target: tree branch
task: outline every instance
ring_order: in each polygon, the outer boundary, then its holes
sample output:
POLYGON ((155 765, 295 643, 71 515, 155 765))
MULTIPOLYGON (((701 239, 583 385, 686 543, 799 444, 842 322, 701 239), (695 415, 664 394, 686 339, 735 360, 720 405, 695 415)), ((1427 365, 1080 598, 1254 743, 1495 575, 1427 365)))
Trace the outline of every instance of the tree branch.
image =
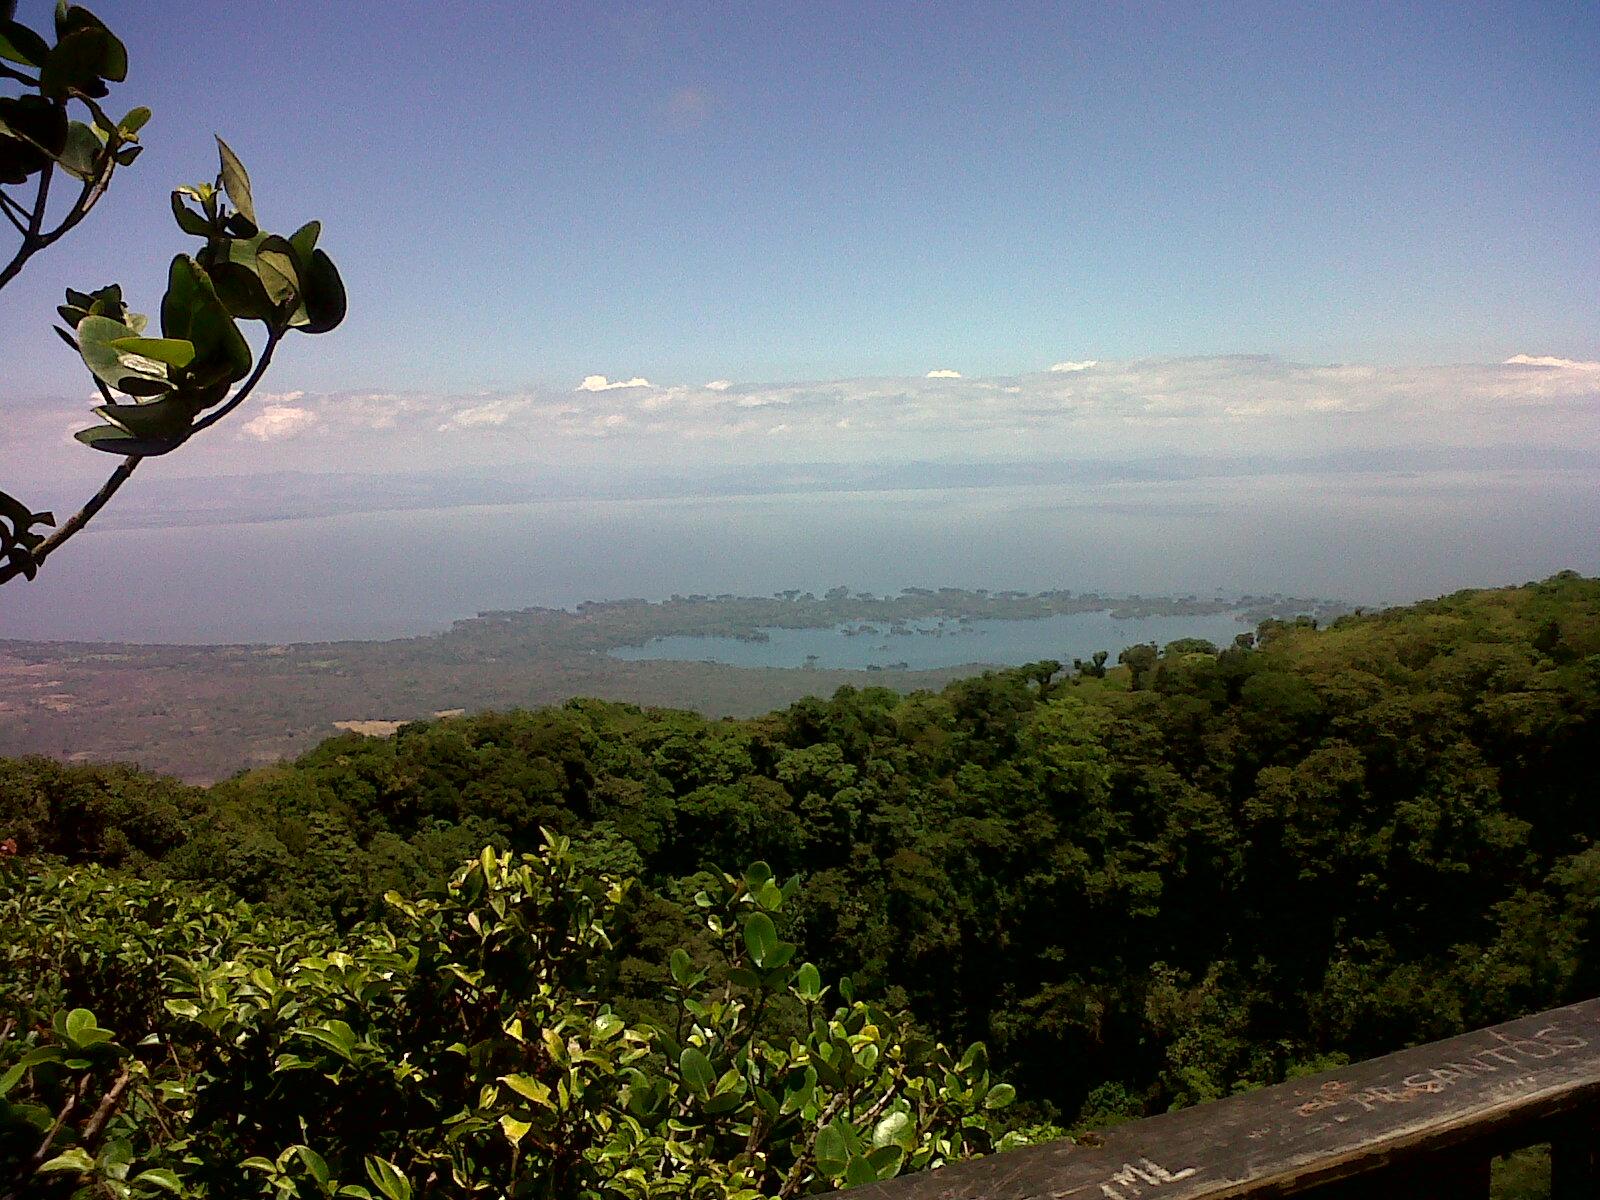
POLYGON ((269 336, 254 370, 236 394, 225 404, 194 424, 190 432, 191 437, 215 424, 239 406, 259 383, 270 363, 277 344, 281 341, 284 333, 273 331, 269 336))
MULTIPOLYGON (((83 528, 104 506, 131 475, 143 458, 137 456, 129 456, 117 467, 104 485, 78 512, 38 546, 31 554, 36 567, 53 551, 83 528)), ((0 586, 23 573, 21 565, 11 562, 0 568, 0 586)))
MULTIPOLYGON (((17 276, 31 257, 54 243, 81 222, 105 194, 117 166, 116 154, 123 144, 119 135, 111 133, 104 148, 98 173, 84 183, 80 193, 58 225, 46 232, 44 228, 50 180, 55 164, 48 165, 42 173, 34 209, 28 214, 28 228, 23 231, 23 240, 11 262, 0 273, 0 288, 4 286, 17 276)), ((98 106, 80 96, 81 100, 99 114, 98 106)), ((19 211, 27 212, 18 204, 19 211)))
POLYGON ((840 1093, 835 1096, 818 1116, 808 1143, 796 1160, 777 1195, 777 1200, 788 1200, 801 1188, 815 1151, 816 1136, 838 1115, 848 1099, 848 1093, 840 1093))
POLYGON ((84 1148, 92 1153, 107 1123, 118 1107, 123 1096, 133 1079, 132 1068, 124 1068, 108 1090, 80 1134, 80 1141, 84 1148))
POLYGON ((54 163, 48 163, 41 172, 34 205, 28 224, 27 237, 30 241, 37 239, 42 228, 47 209, 49 192, 54 173, 54 163))
POLYGON ((28 216, 28 210, 0 190, 0 210, 18 231, 26 236, 27 228, 25 221, 28 216))
MULTIPOLYGON (((105 505, 127 480, 142 460, 142 456, 128 456, 116 469, 101 488, 79 511, 39 545, 31 554, 32 562, 36 568, 55 550, 81 530, 105 505)), ((237 408, 260 382, 270 364, 275 349, 284 334, 276 332, 270 334, 254 370, 241 387, 228 402, 192 426, 190 437, 208 428, 237 408)), ((21 565, 13 562, 0 567, 0 586, 23 573, 21 565)))

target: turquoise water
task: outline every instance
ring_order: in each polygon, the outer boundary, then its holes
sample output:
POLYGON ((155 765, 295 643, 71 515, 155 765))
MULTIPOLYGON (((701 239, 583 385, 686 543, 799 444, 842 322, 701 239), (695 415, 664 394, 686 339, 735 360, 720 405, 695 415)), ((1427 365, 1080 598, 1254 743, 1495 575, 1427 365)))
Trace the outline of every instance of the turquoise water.
POLYGON ((1251 627, 1233 614, 1117 618, 1105 611, 1069 614, 1029 620, 933 620, 909 623, 896 633, 887 625, 855 622, 821 629, 766 629, 767 641, 722 637, 673 636, 654 639, 646 645, 616 649, 612 656, 632 661, 647 659, 710 661, 744 667, 804 667, 855 669, 899 667, 928 669, 974 663, 1015 665, 1049 658, 1070 664, 1072 658, 1088 658, 1097 650, 1107 650, 1114 662, 1120 649, 1145 641, 1162 645, 1179 638, 1200 637, 1222 646, 1251 627))

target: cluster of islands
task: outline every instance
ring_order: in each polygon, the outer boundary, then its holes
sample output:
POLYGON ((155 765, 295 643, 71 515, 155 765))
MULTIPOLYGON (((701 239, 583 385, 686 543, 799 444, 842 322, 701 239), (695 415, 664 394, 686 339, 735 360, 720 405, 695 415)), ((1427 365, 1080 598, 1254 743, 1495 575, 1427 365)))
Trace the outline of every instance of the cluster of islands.
POLYGON ((131 761, 190 780, 207 781, 302 752, 339 728, 378 732, 434 715, 556 703, 580 695, 698 711, 709 716, 750 716, 847 685, 877 685, 904 691, 935 687, 991 667, 1048 658, 1065 662, 1138 643, 1196 636, 1223 643, 1267 620, 1305 616, 1323 623, 1351 608, 1340 601, 1275 595, 1148 597, 1065 590, 1035 592, 913 587, 888 596, 840 586, 819 593, 791 589, 768 597, 699 594, 584 602, 571 609, 544 607, 484 612, 440 632, 402 639, 278 644, 188 645, 0 640, 0 754, 44 753, 71 761, 131 761))

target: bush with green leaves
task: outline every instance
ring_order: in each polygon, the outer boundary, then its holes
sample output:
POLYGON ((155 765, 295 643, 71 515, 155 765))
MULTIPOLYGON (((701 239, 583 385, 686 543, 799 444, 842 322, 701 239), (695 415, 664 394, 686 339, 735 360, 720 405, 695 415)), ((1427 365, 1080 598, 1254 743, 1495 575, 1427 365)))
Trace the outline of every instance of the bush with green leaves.
MULTIPOLYGON (((77 434, 86 445, 122 458, 108 480, 78 512, 47 536, 55 517, 0 491, 0 583, 35 575, 42 561, 93 518, 145 458, 169 453, 237 408, 259 384, 281 340, 290 332, 325 333, 341 323, 347 306, 342 281, 330 257, 317 246, 321 224, 312 220, 287 237, 260 229, 249 175, 230 147, 218 137, 220 168, 216 181, 181 187, 172 192, 172 212, 181 230, 205 243, 194 253, 173 258, 154 336, 144 315, 130 311, 117 284, 86 291, 68 289, 57 333, 80 355, 104 401, 94 410, 105 422, 77 434), (261 348, 253 349, 239 322, 259 322, 264 329, 261 348)), ((15 19, 15 0, 0 1, 0 82, 21 94, 0 94, 0 211, 19 238, 13 256, 0 269, 0 288, 16 277, 33 256, 48 248, 83 220, 104 194, 116 170, 135 161, 150 110, 141 106, 114 120, 100 103, 127 74, 128 55, 121 41, 87 9, 60 0, 54 18, 55 43, 15 19), (58 172, 77 180, 79 190, 64 211, 52 203, 51 185, 58 172), (73 119, 79 107, 89 121, 73 119)))
POLYGON ((854 997, 847 979, 831 987, 780 933, 793 892, 759 863, 741 877, 723 876, 695 898, 715 951, 701 961, 673 952, 663 1020, 629 1019, 596 997, 629 881, 584 872, 566 839, 552 837, 537 856, 484 851, 436 894, 407 900, 391 892, 386 917, 340 934, 161 882, 128 880, 95 868, 0 867, 0 1004, 0 1187, 29 1195, 364 1197, 687 1197, 726 1200, 793 1196, 884 1178, 1020 1143, 999 1122, 1015 1093, 991 1078, 981 1045, 958 1055, 920 1034, 905 1017, 854 997))

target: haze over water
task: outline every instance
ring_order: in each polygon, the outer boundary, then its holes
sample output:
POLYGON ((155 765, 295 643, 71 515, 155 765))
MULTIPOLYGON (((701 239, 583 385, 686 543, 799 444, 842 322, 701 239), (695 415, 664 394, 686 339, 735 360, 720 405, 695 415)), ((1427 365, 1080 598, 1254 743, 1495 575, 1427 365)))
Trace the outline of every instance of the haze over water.
POLYGON ((8 587, 0 598, 0 638, 195 642, 320 640, 421 635, 483 610, 698 593, 770 594, 788 587, 818 592, 837 584, 885 594, 916 586, 1213 596, 1282 593, 1376 605, 1403 602, 1466 587, 1517 583, 1567 569, 1600 572, 1600 470, 1504 470, 1243 477, 1034 486, 540 502, 357 513, 256 523, 90 530, 33 583, 8 587))

